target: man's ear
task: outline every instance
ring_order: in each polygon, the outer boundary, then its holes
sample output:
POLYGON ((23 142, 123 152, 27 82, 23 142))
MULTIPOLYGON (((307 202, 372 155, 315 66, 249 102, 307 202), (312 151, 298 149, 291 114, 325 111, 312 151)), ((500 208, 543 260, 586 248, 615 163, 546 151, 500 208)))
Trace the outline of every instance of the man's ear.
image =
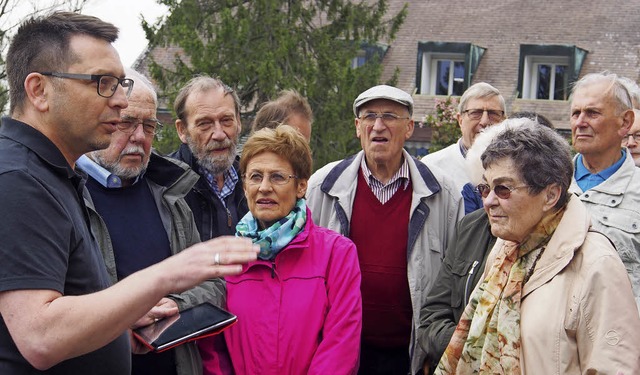
POLYGON ((407 125, 405 136, 405 140, 407 140, 411 137, 413 133, 415 128, 415 124, 414 120, 410 119, 407 125))
POLYGON ((186 136, 187 132, 187 128, 188 124, 180 119, 176 119, 175 123, 175 127, 178 135, 182 143, 187 144, 187 140, 186 136))
POLYGON ((27 75, 24 83, 24 87, 27 99, 39 112, 46 112, 49 108, 48 98, 53 90, 51 83, 46 80, 45 77, 38 73, 33 72, 27 75))
POLYGON ((631 127, 634 123, 635 117, 635 112, 631 109, 629 109, 622 114, 622 118, 623 122, 622 121, 621 127, 619 131, 620 135, 623 136, 627 135, 631 127))

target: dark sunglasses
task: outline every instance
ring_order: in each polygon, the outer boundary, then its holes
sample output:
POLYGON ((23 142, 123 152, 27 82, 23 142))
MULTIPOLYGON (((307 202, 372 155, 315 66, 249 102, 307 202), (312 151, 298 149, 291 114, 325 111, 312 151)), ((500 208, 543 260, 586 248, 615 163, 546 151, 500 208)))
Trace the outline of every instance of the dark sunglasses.
MULTIPOLYGON (((528 187, 528 185, 524 185, 515 187, 510 187, 503 185, 497 185, 492 189, 497 197, 502 199, 506 199, 510 198, 511 192, 521 188, 528 187)), ((478 184, 475 189, 483 198, 487 198, 491 190, 490 186, 487 184, 478 184)))

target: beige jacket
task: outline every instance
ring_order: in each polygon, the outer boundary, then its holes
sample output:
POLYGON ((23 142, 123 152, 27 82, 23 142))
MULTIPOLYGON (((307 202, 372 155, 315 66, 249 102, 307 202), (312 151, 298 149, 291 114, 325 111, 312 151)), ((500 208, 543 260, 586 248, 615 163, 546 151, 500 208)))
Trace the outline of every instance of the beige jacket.
MULTIPOLYGON (((597 232, 590 231, 590 218, 584 205, 579 199, 572 197, 561 221, 540 259, 532 276, 523 289, 523 297, 521 309, 521 332, 522 342, 521 365, 524 374, 598 374, 627 375, 640 374, 640 320, 628 276, 617 252, 606 237, 597 232)), ((503 242, 499 239, 492 251, 487 262, 486 274, 503 242)))
MULTIPOLYGON (((579 196, 580 200, 584 203, 591 214, 593 229, 603 233, 612 240, 630 278, 637 304, 640 308, 640 168, 636 167, 629 151, 625 149, 626 159, 620 168, 604 182, 584 192, 579 187, 574 176, 569 190, 579 196)), ((578 162, 576 157, 573 164, 578 162)))

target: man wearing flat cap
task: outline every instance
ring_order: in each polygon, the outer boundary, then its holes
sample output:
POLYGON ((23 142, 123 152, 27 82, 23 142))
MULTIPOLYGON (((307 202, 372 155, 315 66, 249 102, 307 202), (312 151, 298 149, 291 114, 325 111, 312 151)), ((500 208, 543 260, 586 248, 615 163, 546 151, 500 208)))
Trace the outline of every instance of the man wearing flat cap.
POLYGON ((331 163, 317 171, 309 181, 307 194, 308 204, 316 223, 339 232, 353 240, 357 247, 362 276, 363 322, 360 374, 412 374, 420 371, 424 356, 415 336, 422 301, 434 283, 447 245, 453 237, 456 223, 464 215, 461 194, 452 181, 413 158, 402 148, 414 130, 412 97, 402 90, 386 85, 379 85, 366 90, 355 99, 354 106, 356 135, 361 141, 362 151, 343 160, 331 163))

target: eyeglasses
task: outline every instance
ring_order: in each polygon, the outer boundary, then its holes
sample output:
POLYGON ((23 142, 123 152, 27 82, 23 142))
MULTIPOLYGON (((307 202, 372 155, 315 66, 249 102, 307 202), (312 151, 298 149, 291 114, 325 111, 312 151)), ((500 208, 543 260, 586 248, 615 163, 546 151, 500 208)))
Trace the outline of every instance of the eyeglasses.
POLYGON ((142 124, 143 132, 147 135, 151 136, 155 136, 161 130, 163 125, 156 119, 140 119, 132 117, 123 117, 116 125, 117 129, 127 134, 135 132, 139 125, 142 124))
POLYGON ((82 80, 90 80, 98 83, 97 90, 98 95, 102 97, 109 98, 115 94, 118 84, 122 86, 125 91, 127 98, 129 97, 133 88, 134 82, 132 79, 126 78, 120 78, 110 75, 77 74, 53 72, 40 72, 39 74, 46 76, 51 76, 59 78, 82 80))
MULTIPOLYGON (((528 185, 524 185, 515 187, 510 187, 503 185, 497 185, 492 189, 497 197, 502 199, 506 199, 510 198, 511 193, 516 190, 522 188, 529 187, 528 185)), ((487 198, 491 190, 490 186, 487 184, 478 184, 475 189, 483 198, 487 198)))
POLYGON ((399 120, 406 120, 411 118, 409 117, 402 117, 397 115, 393 113, 367 113, 360 116, 359 118, 363 123, 365 125, 373 125, 378 118, 380 118, 384 124, 390 125, 395 123, 399 120))
MULTIPOLYGON (((288 175, 282 174, 278 172, 273 172, 268 175, 268 179, 270 184, 275 185, 284 185, 288 183, 290 179, 298 179, 298 177, 294 175, 288 175)), ((248 175, 245 174, 245 178, 248 184, 253 185, 258 185, 262 184, 264 177, 261 173, 254 172, 248 175)))
POLYGON ((627 145, 630 137, 632 137, 635 142, 635 143, 640 144, 640 132, 636 132, 638 133, 628 134, 622 139, 622 145, 625 146, 627 145))
POLYGON ((504 111, 496 110, 472 109, 468 109, 461 112, 467 114, 468 117, 473 120, 480 120, 485 112, 487 112, 489 119, 493 122, 501 122, 504 118, 504 111))

